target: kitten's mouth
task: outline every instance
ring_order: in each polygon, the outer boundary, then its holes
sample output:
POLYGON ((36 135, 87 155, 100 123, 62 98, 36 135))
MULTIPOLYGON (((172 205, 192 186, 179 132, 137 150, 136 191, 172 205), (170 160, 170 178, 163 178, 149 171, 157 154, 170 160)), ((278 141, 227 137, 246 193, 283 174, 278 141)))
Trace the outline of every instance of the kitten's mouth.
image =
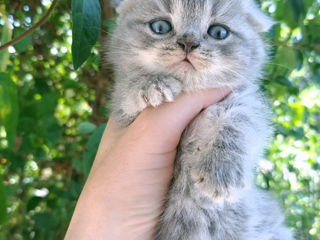
POLYGON ((192 64, 188 58, 189 57, 184 57, 186 58, 182 61, 188 63, 192 65, 192 64))
POLYGON ((182 61, 183 65, 184 64, 190 65, 195 71, 195 67, 194 66, 188 57, 189 56, 185 56, 185 57, 182 61))
POLYGON ((173 69, 172 70, 177 73, 185 75, 186 74, 190 74, 198 71, 199 70, 195 67, 193 59, 193 56, 190 56, 185 54, 183 55, 172 57, 171 55, 171 59, 173 60, 170 64, 173 69))

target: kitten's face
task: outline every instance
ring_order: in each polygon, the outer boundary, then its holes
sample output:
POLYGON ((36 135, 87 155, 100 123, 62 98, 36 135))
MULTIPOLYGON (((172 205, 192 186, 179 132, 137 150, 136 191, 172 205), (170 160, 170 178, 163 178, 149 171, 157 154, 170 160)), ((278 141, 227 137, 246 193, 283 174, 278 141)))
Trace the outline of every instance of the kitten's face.
POLYGON ((134 69, 156 74, 161 73, 171 74, 182 81, 186 90, 187 89, 228 86, 234 86, 257 77, 264 58, 264 49, 259 33, 267 30, 272 23, 248 0, 124 0, 118 8, 119 14, 118 25, 114 33, 111 49, 112 60, 119 69, 125 65, 130 65, 134 69))

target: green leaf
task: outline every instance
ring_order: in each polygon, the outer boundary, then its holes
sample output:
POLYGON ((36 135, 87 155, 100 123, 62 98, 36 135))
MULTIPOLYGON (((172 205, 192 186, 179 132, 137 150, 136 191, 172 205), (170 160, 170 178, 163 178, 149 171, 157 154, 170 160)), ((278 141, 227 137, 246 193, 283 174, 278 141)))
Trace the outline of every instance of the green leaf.
POLYGON ((89 140, 86 146, 83 158, 84 175, 85 173, 86 178, 88 177, 94 160, 102 137, 104 131, 106 126, 106 124, 102 124, 95 130, 89 139, 89 140))
POLYGON ((40 127, 40 134, 49 142, 47 143, 55 144, 58 142, 60 137, 63 132, 63 128, 60 125, 57 119, 53 116, 48 115, 48 116, 43 117, 43 121, 41 125, 40 123, 39 129, 40 127))
POLYGON ((26 207, 26 208, 28 211, 32 210, 37 207, 42 200, 44 198, 36 197, 35 196, 31 198, 30 199, 27 204, 26 207))
POLYGON ((25 166, 26 160, 19 155, 15 150, 10 150, 8 149, 4 151, 0 153, 2 153, 4 158, 8 160, 8 162, 10 162, 8 170, 11 171, 16 171, 23 170, 25 166))
POLYGON ((7 207, 6 196, 3 182, 3 178, 1 174, 0 176, 0 224, 3 224, 7 222, 7 217, 8 219, 7 212, 7 207))
MULTIPOLYGON (((22 52, 26 51, 31 44, 31 36, 30 34, 28 35, 15 44, 15 47, 18 52, 22 52)), ((22 33, 26 31, 27 30, 25 30, 21 28, 17 28, 14 33, 14 37, 21 35, 22 33)))
POLYGON ((276 14, 276 20, 280 20, 285 23, 291 28, 293 28, 297 27, 298 23, 298 21, 295 21, 295 16, 292 10, 292 6, 290 2, 288 1, 278 1, 277 4, 277 8, 278 10, 276 14))
POLYGON ((100 24, 101 8, 98 0, 72 0, 72 23, 73 21, 72 30, 73 39, 72 46, 72 50, 73 64, 75 69, 78 69, 87 59, 90 55, 92 47, 94 46, 98 39, 100 31, 100 24))
POLYGON ((298 22, 299 22, 300 19, 304 14, 305 13, 304 8, 303 0, 289 0, 289 2, 293 11, 293 16, 295 21, 298 22))
POLYGON ((54 227, 57 223, 57 219, 53 215, 48 212, 43 212, 45 213, 37 213, 31 218, 34 220, 35 224, 36 225, 34 225, 36 229, 45 230, 49 230, 54 228, 54 227))
POLYGON ((301 70, 303 66, 304 56, 302 52, 300 51, 296 51, 296 56, 297 56, 295 69, 297 70, 301 70))
POLYGON ((0 124, 3 125, 6 131, 7 135, 8 144, 11 149, 14 146, 15 140, 18 121, 18 107, 17 88, 16 84, 13 82, 8 74, 0 72, 0 124))
POLYGON ((53 114, 57 104, 57 97, 55 93, 53 92, 49 92, 47 93, 43 93, 45 94, 41 95, 41 99, 36 102, 35 105, 38 118, 39 117, 43 118, 43 116, 49 116, 53 114))
POLYGON ((83 164, 82 159, 75 158, 73 159, 72 160, 72 166, 75 171, 79 173, 82 173, 83 171, 83 164))
POLYGON ((274 64, 279 68, 279 72, 282 72, 283 75, 290 73, 295 69, 297 62, 297 55, 295 50, 291 48, 285 47, 279 47, 277 50, 277 52, 274 60, 274 64))
POLYGON ((80 123, 77 128, 77 130, 79 133, 86 134, 92 133, 96 128, 96 127, 93 123, 87 122, 82 122, 84 123, 80 123))
POLYGON ((286 86, 290 88, 294 87, 293 86, 292 84, 286 77, 282 76, 278 76, 276 79, 276 82, 284 86, 286 86))

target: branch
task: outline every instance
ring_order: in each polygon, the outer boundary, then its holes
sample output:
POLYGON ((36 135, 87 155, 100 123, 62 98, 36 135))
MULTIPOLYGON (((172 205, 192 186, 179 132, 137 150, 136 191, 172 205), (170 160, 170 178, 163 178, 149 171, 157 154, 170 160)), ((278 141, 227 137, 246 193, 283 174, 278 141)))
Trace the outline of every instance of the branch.
POLYGON ((271 42, 270 45, 279 47, 291 48, 303 51, 305 50, 314 51, 320 50, 320 45, 314 44, 308 45, 294 44, 290 45, 289 43, 285 42, 278 41, 276 42, 271 42))
POLYGON ((53 10, 55 6, 56 5, 58 0, 53 0, 53 1, 50 7, 46 13, 38 22, 25 32, 20 35, 17 37, 13 39, 9 42, 1 46, 0 47, 0 51, 9 47, 10 46, 15 44, 26 36, 33 32, 33 31, 45 22, 53 10))

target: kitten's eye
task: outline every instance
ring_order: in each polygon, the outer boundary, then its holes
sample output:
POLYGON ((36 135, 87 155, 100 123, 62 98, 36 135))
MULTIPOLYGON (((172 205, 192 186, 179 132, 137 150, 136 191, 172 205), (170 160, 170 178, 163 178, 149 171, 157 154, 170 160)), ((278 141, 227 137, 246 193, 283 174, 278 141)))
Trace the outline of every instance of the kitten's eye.
POLYGON ((160 35, 168 33, 172 30, 172 26, 171 26, 170 22, 169 22, 165 20, 157 20, 159 21, 155 21, 150 24, 150 27, 153 32, 160 35))
POLYGON ((224 27, 220 25, 212 25, 208 30, 208 34, 213 38, 217 40, 222 40, 226 39, 229 35, 229 31, 224 27))

